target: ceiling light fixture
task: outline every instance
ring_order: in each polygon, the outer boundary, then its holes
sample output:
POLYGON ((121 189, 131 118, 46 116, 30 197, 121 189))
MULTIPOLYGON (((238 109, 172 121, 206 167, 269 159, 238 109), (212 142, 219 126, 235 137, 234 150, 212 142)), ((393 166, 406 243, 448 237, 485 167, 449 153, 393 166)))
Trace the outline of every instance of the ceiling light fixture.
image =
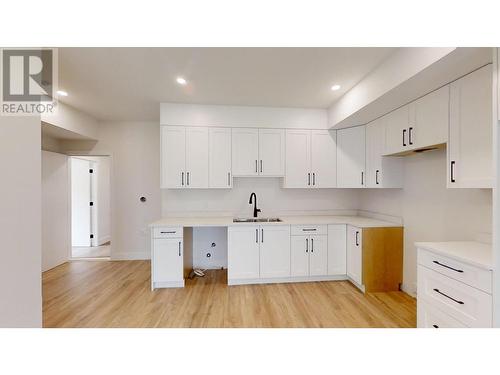
POLYGON ((340 89, 341 87, 340 85, 336 84, 332 86, 331 89, 332 91, 336 91, 340 89))
POLYGON ((68 95, 68 93, 67 92, 62 90, 58 90, 57 93, 60 97, 61 96, 67 97, 68 95))
POLYGON ((177 77, 176 82, 181 85, 186 85, 187 83, 187 81, 182 77, 177 77))

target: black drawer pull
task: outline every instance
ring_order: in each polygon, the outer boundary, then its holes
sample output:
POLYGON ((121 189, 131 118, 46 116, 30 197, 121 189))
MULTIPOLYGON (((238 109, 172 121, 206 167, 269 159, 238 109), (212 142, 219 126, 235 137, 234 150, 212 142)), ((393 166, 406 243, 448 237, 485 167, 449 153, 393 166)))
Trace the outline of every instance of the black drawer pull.
POLYGON ((162 231, 159 233, 164 234, 174 234, 177 232, 175 231, 162 231))
POLYGON ((310 228, 308 229, 306 228, 301 230, 306 231, 315 231, 318 229, 314 228, 310 228))
POLYGON ((436 288, 432 289, 439 294, 440 294, 453 301, 459 304, 463 305, 465 303, 462 301, 460 301, 453 298, 440 291, 440 290, 436 288))
POLYGON ((438 261, 434 261, 432 262, 443 267, 447 268, 456 272, 462 273, 465 271, 458 269, 456 269, 454 268, 441 263, 438 261))
POLYGON ((434 329, 435 328, 439 328, 439 326, 435 324, 433 324, 434 329))

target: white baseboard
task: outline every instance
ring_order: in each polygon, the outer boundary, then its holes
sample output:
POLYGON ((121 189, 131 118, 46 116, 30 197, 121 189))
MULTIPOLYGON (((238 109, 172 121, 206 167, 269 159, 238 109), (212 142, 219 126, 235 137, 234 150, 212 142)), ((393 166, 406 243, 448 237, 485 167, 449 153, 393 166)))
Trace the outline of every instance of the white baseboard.
POLYGON ((112 249, 111 259, 114 260, 148 260, 152 257, 150 251, 127 252, 113 252, 113 250, 112 249))
POLYGON ((106 235, 108 236, 105 236, 98 238, 98 245, 101 246, 101 245, 106 243, 110 241, 111 240, 111 236, 110 235, 106 235))
POLYGON ((325 276, 303 277, 297 277, 275 278, 253 279, 228 279, 228 285, 234 285, 257 284, 282 283, 308 282, 325 281, 332 281, 347 280, 347 275, 336 275, 334 276, 325 276))
POLYGON ((152 290, 154 290, 160 288, 183 288, 184 286, 184 280, 180 281, 162 282, 154 282, 152 285, 152 290))
POLYGON ((401 284, 401 290, 406 293, 415 298, 417 297, 417 290, 416 283, 408 284, 409 283, 405 283, 401 284))

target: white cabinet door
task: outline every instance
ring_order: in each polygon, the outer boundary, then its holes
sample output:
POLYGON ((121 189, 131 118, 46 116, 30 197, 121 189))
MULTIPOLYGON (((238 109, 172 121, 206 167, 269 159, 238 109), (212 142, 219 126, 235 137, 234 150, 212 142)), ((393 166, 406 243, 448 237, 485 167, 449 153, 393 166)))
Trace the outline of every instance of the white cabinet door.
POLYGON ((451 84, 450 111, 450 138, 448 148, 448 187, 479 188, 489 188, 493 186, 492 100, 492 66, 488 65, 456 81, 451 84))
POLYGON ((304 277, 309 276, 309 256, 310 240, 308 236, 291 236, 291 276, 298 277, 304 277))
POLYGON ((311 130, 286 130, 286 169, 284 183, 284 188, 306 188, 311 186, 311 134, 311 130))
POLYGON ((242 226, 240 227, 232 227, 228 228, 228 279, 256 279, 260 277, 259 266, 259 226, 242 226))
POLYGON ((366 187, 371 188, 402 188, 403 162, 402 157, 390 156, 383 156, 385 150, 386 132, 386 125, 383 117, 366 125, 366 187))
POLYGON ((346 270, 346 249, 347 233, 347 229, 346 225, 341 224, 337 225, 328 225, 328 275, 345 275, 347 271, 346 270))
POLYGON ((231 128, 209 128, 209 188, 228 188, 232 187, 231 164, 231 128))
POLYGON ((352 226, 347 226, 347 274, 349 278, 350 278, 358 284, 362 286, 362 229, 352 226))
POLYGON ((259 129, 259 166, 258 164, 259 175, 264 176, 270 176, 279 177, 284 176, 285 170, 285 131, 282 129, 259 129))
POLYGON ((449 109, 449 84, 437 90, 430 93, 410 104, 410 124, 408 130, 408 149, 416 149, 446 143, 448 139, 449 109))
POLYGON ((408 147, 408 134, 407 134, 409 126, 409 106, 407 105, 389 113, 382 118, 386 125, 386 135, 385 150, 384 154, 387 155, 394 154, 406 151, 408 147))
POLYGON ((162 188, 181 188, 185 186, 186 149, 186 132, 184 127, 174 126, 162 126, 161 129, 161 185, 162 188))
MULTIPOLYGON (((337 162, 336 157, 337 151, 336 136, 336 131, 320 130, 313 130, 311 133, 311 171, 312 175, 311 180, 311 186, 314 188, 335 188, 337 185, 337 172, 336 168, 337 162)), ((293 152, 296 150, 290 150, 293 152)))
POLYGON ((233 176, 258 176, 259 140, 258 129, 250 128, 232 128, 232 170, 233 176))
POLYGON ((179 238, 175 239, 153 239, 153 282, 168 282, 183 281, 183 243, 182 239, 179 238))
POLYGON ((327 275, 328 263, 328 248, 327 243, 328 243, 326 235, 314 235, 310 237, 309 268, 309 276, 320 276, 327 275))
POLYGON ((186 127, 186 188, 208 188, 208 169, 209 165, 208 160, 208 127, 186 127))
POLYGON ((357 188, 364 187, 365 177, 365 126, 358 126, 337 131, 337 185, 341 188, 357 188))
POLYGON ((290 226, 260 226, 260 277, 263 278, 290 277, 290 226))

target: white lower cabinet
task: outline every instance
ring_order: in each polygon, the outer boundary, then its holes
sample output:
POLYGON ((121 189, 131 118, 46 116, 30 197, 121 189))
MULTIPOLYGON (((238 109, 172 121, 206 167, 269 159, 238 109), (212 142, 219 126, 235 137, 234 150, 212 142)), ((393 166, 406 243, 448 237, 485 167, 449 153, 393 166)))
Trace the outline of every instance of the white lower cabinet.
POLYGON ((288 277, 290 276, 290 226, 285 225, 279 226, 235 226, 228 228, 228 277, 229 281, 233 280, 288 277))
POLYGON ((328 235, 314 234, 304 235, 304 233, 326 232, 326 225, 321 226, 313 226, 309 228, 305 226, 297 226, 292 229, 292 234, 297 234, 291 236, 291 276, 297 277, 320 276, 328 275, 328 235))
POLYGON ((343 224, 337 224, 335 225, 328 225, 328 254, 327 275, 346 275, 346 246, 347 226, 343 224))
POLYGON ((166 287, 180 287, 184 286, 183 269, 183 243, 182 230, 168 228, 165 230, 156 227, 153 231, 151 261, 152 259, 152 289, 166 287))
POLYGON ((327 275, 328 264, 327 263, 328 250, 327 243, 328 243, 326 235, 311 235, 310 238, 309 266, 309 276, 320 276, 327 275))
POLYGON ((360 286, 362 285, 362 229, 349 225, 347 228, 347 276, 360 286))

